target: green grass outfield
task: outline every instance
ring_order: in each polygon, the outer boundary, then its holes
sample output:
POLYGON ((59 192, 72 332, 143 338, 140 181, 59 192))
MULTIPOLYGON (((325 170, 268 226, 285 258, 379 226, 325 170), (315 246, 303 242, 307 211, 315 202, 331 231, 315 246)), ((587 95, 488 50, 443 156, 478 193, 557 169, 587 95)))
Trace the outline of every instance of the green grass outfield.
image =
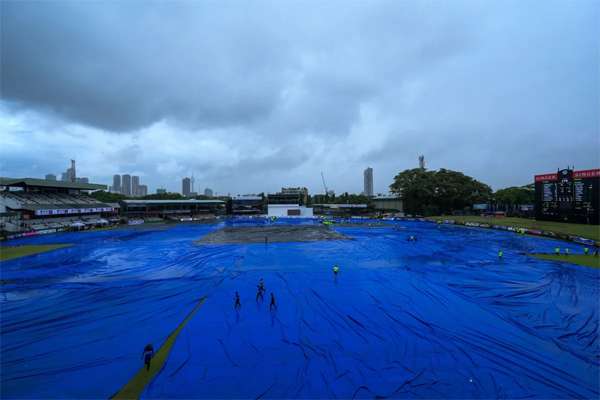
POLYGON ((430 220, 438 220, 443 219, 454 220, 460 222, 473 222, 484 223, 494 225, 510 226, 533 229, 578 236, 598 241, 600 241, 600 225, 593 225, 577 224, 548 221, 538 221, 531 219, 508 217, 503 217, 499 218, 493 217, 469 216, 438 216, 426 218, 430 220))
POLYGON ((0 245, 0 261, 4 261, 31 255, 37 254, 71 246, 71 244, 50 244, 48 245, 33 245, 11 246, 4 246, 0 245))
POLYGON ((566 255, 562 254, 558 255, 554 254, 533 254, 532 256, 539 259, 554 261, 566 262, 574 264, 596 268, 600 268, 600 257, 591 255, 583 255, 579 254, 575 255, 566 255))

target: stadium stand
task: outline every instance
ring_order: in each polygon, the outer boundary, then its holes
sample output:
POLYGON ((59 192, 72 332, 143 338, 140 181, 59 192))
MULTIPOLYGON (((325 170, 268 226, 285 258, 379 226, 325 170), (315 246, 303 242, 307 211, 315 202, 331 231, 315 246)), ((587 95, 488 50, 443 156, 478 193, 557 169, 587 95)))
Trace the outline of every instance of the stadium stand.
POLYGON ((130 221, 134 221, 143 220, 147 222, 157 222, 161 220, 184 221, 190 221, 214 217, 225 213, 225 202, 220 200, 141 200, 137 199, 135 200, 122 200, 120 203, 122 216, 130 221))
POLYGON ((3 215, 1 229, 4 236, 19 234, 47 233, 71 229, 86 229, 90 227, 107 225, 119 221, 116 214, 118 209, 112 205, 103 203, 91 197, 86 193, 94 190, 107 189, 104 185, 25 178, 0 178, 0 216, 3 215))

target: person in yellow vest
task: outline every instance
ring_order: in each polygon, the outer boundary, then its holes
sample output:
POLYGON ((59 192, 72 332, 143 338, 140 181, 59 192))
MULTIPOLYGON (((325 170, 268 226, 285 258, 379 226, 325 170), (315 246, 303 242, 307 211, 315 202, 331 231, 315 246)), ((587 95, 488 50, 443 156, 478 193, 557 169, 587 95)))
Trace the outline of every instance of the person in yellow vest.
POLYGON ((590 248, 586 247, 584 249, 584 254, 587 255, 589 254, 589 249, 590 248))
POLYGON ((568 256, 570 251, 569 248, 565 248, 565 255, 568 256))
POLYGON ((501 259, 503 258, 503 252, 501 249, 498 253, 498 258, 501 259))
POLYGON ((334 265, 333 268, 333 272, 335 276, 337 276, 339 272, 340 269, 338 265, 334 265))
POLYGON ((559 255, 560 253, 560 249, 561 248, 557 247, 555 249, 555 255, 559 255))

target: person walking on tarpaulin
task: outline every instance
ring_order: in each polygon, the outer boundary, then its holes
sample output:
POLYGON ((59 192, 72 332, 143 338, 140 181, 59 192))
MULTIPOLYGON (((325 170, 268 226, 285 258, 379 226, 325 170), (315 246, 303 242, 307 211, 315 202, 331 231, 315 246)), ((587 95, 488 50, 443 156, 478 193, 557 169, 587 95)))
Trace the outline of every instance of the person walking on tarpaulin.
POLYGON ((271 293, 270 309, 272 312, 275 309, 277 309, 277 306, 275 298, 274 293, 271 293))
POLYGON ((153 346, 152 344, 147 344, 145 347, 143 352, 143 356, 144 362, 146 366, 146 370, 150 370, 151 359, 152 359, 154 355, 154 351, 153 346))
POLYGON ((265 287, 264 283, 263 278, 260 278, 259 283, 257 286, 257 289, 256 300, 258 302, 260 298, 261 302, 264 298, 265 287))
POLYGON ((236 290, 235 295, 235 302, 234 307, 237 311, 238 310, 241 308, 241 303, 239 294, 236 290))

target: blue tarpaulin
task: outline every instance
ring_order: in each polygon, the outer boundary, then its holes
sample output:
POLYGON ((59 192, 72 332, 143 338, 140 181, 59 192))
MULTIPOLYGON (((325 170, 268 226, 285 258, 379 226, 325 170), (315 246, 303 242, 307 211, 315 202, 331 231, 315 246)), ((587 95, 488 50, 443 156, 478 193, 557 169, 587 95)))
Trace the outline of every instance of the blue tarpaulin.
POLYGON ((489 398, 596 398, 600 395, 599 270, 529 257, 530 252, 553 252, 556 245, 581 254, 581 245, 499 231, 415 222, 390 222, 385 226, 331 227, 353 240, 251 244, 195 244, 195 239, 236 221, 216 224, 133 228, 108 231, 68 233, 17 240, 7 244, 73 243, 71 247, 1 263, 1 371, 2 398, 107 398, 119 391, 143 365, 142 352, 148 342, 158 348, 204 294, 208 299, 180 333, 163 369, 142 394, 143 398, 324 398, 420 397, 489 398), (257 283, 263 277, 266 289, 264 302, 256 301, 257 283), (269 311, 269 294, 275 293, 278 309, 269 311), (234 310, 234 292, 240 292, 241 310, 234 310), (336 278, 331 270, 335 263, 341 268, 336 278), (413 234, 417 242, 405 240, 413 234))

